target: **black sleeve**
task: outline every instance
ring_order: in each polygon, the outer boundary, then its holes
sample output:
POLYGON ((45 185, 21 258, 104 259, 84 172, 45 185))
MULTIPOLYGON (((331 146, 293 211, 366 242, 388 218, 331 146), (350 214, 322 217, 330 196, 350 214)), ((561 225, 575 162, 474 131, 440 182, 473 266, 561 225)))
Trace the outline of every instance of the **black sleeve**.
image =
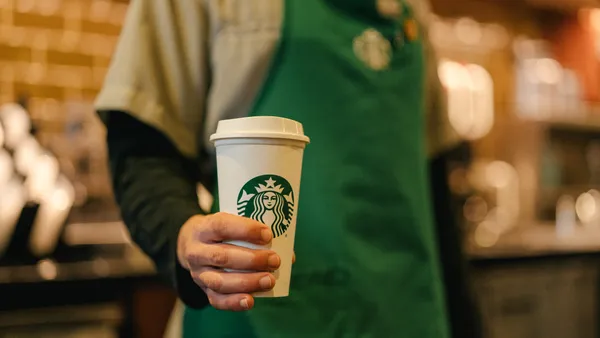
POLYGON ((115 197, 120 208, 122 217, 134 241, 154 262, 160 275, 172 283, 184 303, 192 308, 200 308, 206 306, 208 302, 205 294, 193 281, 188 271, 181 267, 177 259, 177 238, 180 227, 192 216, 203 213, 199 206, 196 189, 199 171, 196 162, 183 156, 168 139, 164 134, 123 112, 115 111, 103 111, 98 113, 106 125, 109 160, 115 197))

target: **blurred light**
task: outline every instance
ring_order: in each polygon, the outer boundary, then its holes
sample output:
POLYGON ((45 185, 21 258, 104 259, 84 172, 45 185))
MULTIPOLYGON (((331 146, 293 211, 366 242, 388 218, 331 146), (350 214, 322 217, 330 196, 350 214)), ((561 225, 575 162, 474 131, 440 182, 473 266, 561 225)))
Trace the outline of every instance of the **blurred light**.
POLYGON ((516 56, 521 59, 526 59, 535 57, 536 51, 536 47, 534 42, 524 36, 519 36, 514 39, 513 46, 513 51, 516 56))
POLYGON ((484 26, 483 33, 483 42, 490 47, 496 49, 501 49, 505 47, 509 43, 510 39, 507 29, 503 26, 499 24, 489 24, 484 26))
POLYGON ((590 223, 590 225, 600 226, 600 192, 597 190, 593 189, 587 192, 594 198, 595 204, 595 212, 590 223))
POLYGON ((567 236, 573 233, 575 229, 576 224, 576 220, 575 201, 572 196, 567 195, 563 195, 558 199, 556 207, 556 230, 558 236, 567 236))
POLYGON ((39 274, 43 279, 48 280, 55 280, 58 274, 58 268, 56 264, 52 260, 48 259, 43 259, 45 260, 40 260, 37 265, 37 269, 39 274))
POLYGON ((6 104, 0 107, 0 118, 4 127, 5 135, 5 144, 10 149, 16 148, 20 142, 30 135, 31 123, 28 113, 18 104, 6 104))
POLYGON ((433 44, 436 45, 443 46, 447 45, 451 43, 453 39, 452 30, 449 24, 441 20, 432 22, 431 26, 429 30, 429 37, 433 44))
POLYGON ((444 60, 440 77, 443 78, 442 82, 446 87, 448 91, 447 100, 448 117, 451 125, 460 136, 464 137, 469 134, 471 127, 471 122, 473 118, 473 113, 471 105, 471 91, 472 85, 470 75, 465 67, 455 62, 445 61, 444 60))
POLYGON ((474 235, 474 239, 476 244, 481 247, 491 247, 495 245, 498 241, 500 237, 500 233, 494 229, 494 223, 490 221, 485 221, 480 223, 476 229, 474 235))
POLYGON ((535 70, 537 79, 544 83, 549 84, 558 84, 562 77, 562 66, 555 60, 547 58, 543 58, 545 59, 540 59, 535 62, 535 70))
POLYGON ((482 197, 478 196, 473 196, 468 198, 464 205, 463 210, 463 214, 466 220, 470 221, 475 223, 483 221, 486 217, 488 213, 488 205, 486 201, 482 197))
POLYGON ((53 202, 58 210, 63 211, 69 208, 70 206, 70 197, 66 191, 62 190, 56 190, 52 196, 53 202))
POLYGON ((92 269, 97 276, 103 277, 108 276, 110 272, 110 266, 108 262, 104 259, 100 258, 96 258, 92 263, 92 269))
POLYGON ((502 188, 507 186, 512 178, 514 169, 511 165, 505 162, 499 161, 494 161, 487 166, 485 174, 486 180, 491 187, 498 188, 502 188))
POLYGON ((508 207, 503 205, 501 206, 499 206, 490 210, 487 216, 487 221, 491 223, 488 224, 494 224, 496 231, 501 234, 511 229, 511 227, 514 223, 515 216, 514 213, 510 212, 508 207))
POLYGON ((596 204, 596 200, 592 194, 588 193, 583 193, 578 197, 576 201, 575 206, 576 213, 581 222, 586 224, 593 221, 598 211, 598 207, 596 204))
POLYGON ((469 169, 467 173, 467 177, 468 183, 473 189, 481 191, 488 191, 490 187, 486 175, 486 171, 489 164, 488 160, 480 159, 476 159, 469 165, 469 169))
POLYGON ((35 164, 42 151, 41 147, 37 141, 33 136, 29 136, 23 141, 19 145, 16 149, 14 155, 15 167, 18 172, 23 175, 27 175, 35 164))
POLYGON ((50 188, 50 192, 45 194, 40 200, 40 205, 32 229, 30 237, 30 248, 33 254, 38 257, 42 257, 50 254, 55 250, 70 212, 74 199, 74 190, 72 185, 64 176, 60 176, 55 180, 55 184, 50 188))
POLYGON ((489 213, 493 215, 496 222, 502 229, 507 230, 516 224, 520 211, 520 197, 519 186, 520 182, 518 173, 514 167, 506 162, 499 161, 495 161, 488 164, 485 170, 485 180, 489 186, 496 188, 496 201, 497 207, 489 213))
POLYGON ((526 81, 530 83, 535 84, 539 83, 539 81, 536 64, 537 66, 537 61, 534 59, 527 59, 523 61, 524 66, 523 67, 526 81))
POLYGON ((470 122, 471 126, 469 134, 465 136, 472 140, 482 138, 490 132, 494 124, 494 87, 491 75, 482 67, 478 65, 470 64, 466 66, 470 74, 471 80, 471 105, 472 117, 470 122))
POLYGON ((441 83, 448 88, 452 88, 463 87, 468 78, 468 74, 463 66, 459 63, 448 60, 442 60, 439 64, 438 68, 438 72, 440 79, 441 83))
POLYGON ((465 44, 470 45, 476 45, 480 43, 482 36, 482 31, 480 26, 478 22, 470 18, 461 18, 456 22, 454 31, 459 41, 465 44))
POLYGON ((589 14, 590 24, 592 28, 596 33, 600 33, 600 9, 593 8, 595 9, 589 9, 589 14))
POLYGON ((59 167, 57 159, 49 154, 43 154, 37 157, 37 158, 30 168, 25 183, 28 190, 30 199, 34 201, 40 201, 42 200, 51 193, 59 174, 59 167))
POLYGON ((461 137, 473 140, 486 136, 494 125, 494 89, 492 77, 484 68, 478 65, 471 64, 464 66, 456 62, 447 60, 443 60, 439 63, 438 72, 441 82, 448 91, 447 99, 448 101, 447 112, 450 123, 454 129, 461 137))
MULTIPOLYGON (((600 192, 598 190, 592 189, 587 192, 591 195, 597 200, 596 205, 599 205, 600 205, 600 204, 598 204, 598 200, 600 200, 600 192)), ((598 210, 600 211, 600 207, 598 210)))

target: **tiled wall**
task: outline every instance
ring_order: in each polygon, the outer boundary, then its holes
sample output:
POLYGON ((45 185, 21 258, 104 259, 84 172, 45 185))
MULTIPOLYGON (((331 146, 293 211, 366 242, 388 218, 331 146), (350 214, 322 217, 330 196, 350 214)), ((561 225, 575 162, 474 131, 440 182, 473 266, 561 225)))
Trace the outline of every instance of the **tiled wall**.
POLYGON ((28 109, 37 131, 36 135, 41 144, 58 156, 64 173, 75 183, 79 191, 85 191, 82 196, 103 198, 110 195, 103 130, 98 120, 94 118, 94 113, 91 105, 101 86, 110 62, 127 9, 127 1, 107 0, 0 0, 0 103, 13 102, 22 96, 27 97, 28 109))
POLYGON ((0 0, 0 103, 14 100, 20 95, 30 96, 30 111, 35 120, 61 121, 61 104, 70 101, 92 102, 101 85, 115 45, 128 4, 124 1, 106 0, 0 0))

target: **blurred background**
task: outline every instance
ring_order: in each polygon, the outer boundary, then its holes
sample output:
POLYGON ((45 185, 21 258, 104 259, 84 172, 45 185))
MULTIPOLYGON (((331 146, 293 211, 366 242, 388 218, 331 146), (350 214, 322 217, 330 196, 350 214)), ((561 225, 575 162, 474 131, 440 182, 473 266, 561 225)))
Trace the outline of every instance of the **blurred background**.
MULTIPOLYGON (((448 94, 447 113, 453 129, 466 143, 453 157, 448 177, 465 244, 486 338, 600 338, 600 8, 599 0, 431 0, 433 11, 429 36, 440 57, 438 73, 448 94)), ((103 129, 92 110, 92 103, 102 83, 127 10, 127 0, 0 0, 0 183, 0 337, 163 337, 176 298, 154 275, 152 263, 129 241, 112 198, 106 162, 103 129)))

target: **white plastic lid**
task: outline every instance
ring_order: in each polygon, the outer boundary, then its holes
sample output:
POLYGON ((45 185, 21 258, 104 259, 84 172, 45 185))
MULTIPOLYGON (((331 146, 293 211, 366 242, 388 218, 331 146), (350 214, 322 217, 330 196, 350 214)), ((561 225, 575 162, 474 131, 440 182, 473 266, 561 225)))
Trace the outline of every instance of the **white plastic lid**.
POLYGON ((260 138, 298 140, 309 144, 310 140, 304 133, 302 124, 293 120, 284 118, 267 116, 257 116, 219 121, 216 132, 210 137, 210 141, 214 142, 218 140, 242 138, 260 138))

